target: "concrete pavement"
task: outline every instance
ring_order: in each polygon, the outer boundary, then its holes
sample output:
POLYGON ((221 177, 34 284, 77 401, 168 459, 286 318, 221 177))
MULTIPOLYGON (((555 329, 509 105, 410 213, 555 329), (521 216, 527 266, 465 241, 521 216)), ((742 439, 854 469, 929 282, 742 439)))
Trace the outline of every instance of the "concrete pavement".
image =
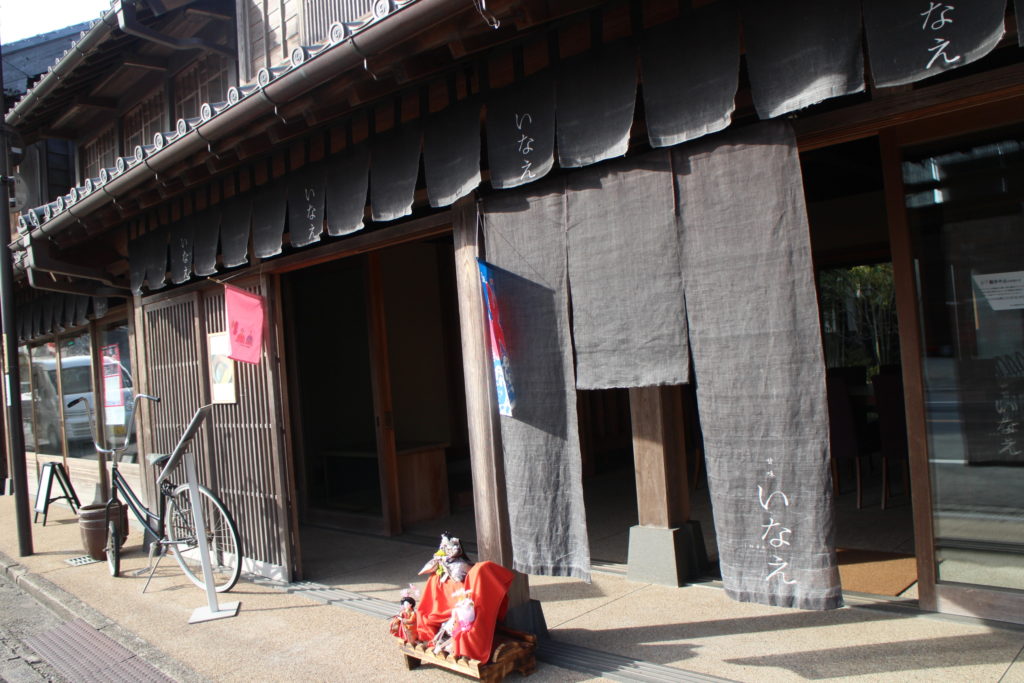
MULTIPOLYGON (((313 541, 323 546, 304 550, 335 558, 335 572, 319 576, 321 584, 284 587, 244 580, 222 599, 242 601, 237 617, 189 626, 191 611, 205 603, 205 594, 186 580, 172 559, 162 562, 146 594, 141 592, 146 577, 132 574, 147 565, 137 530, 127 541, 122 578, 112 579, 103 563, 72 566, 66 560, 84 555, 75 516, 67 508, 52 507, 48 525, 33 525, 35 555, 19 558, 12 496, 0 498, 0 564, 5 574, 68 618, 79 617, 143 657, 173 679, 187 681, 453 681, 455 675, 430 666, 407 672, 379 614, 343 607, 363 603, 385 614, 433 549, 413 542, 334 532, 317 533, 313 541)), ((592 584, 570 579, 530 576, 531 595, 540 601, 553 640, 531 681, 648 680, 704 680, 713 676, 742 681, 828 679, 1024 682, 1024 629, 967 619, 921 614, 898 600, 849 600, 854 606, 821 614, 733 602, 712 584, 672 588, 629 582, 619 575, 597 573, 592 584)))

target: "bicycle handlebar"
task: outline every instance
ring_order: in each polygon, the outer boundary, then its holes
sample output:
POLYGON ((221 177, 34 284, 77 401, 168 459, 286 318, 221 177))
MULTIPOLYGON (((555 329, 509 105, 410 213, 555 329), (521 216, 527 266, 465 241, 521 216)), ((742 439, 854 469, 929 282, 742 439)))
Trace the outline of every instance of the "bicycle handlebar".
POLYGON ((108 455, 113 455, 122 453, 127 449, 135 424, 137 412, 136 407, 138 399, 146 399, 158 403, 161 399, 155 396, 141 393, 134 396, 135 400, 129 412, 125 427, 125 437, 120 447, 106 448, 97 441, 97 433, 92 404, 88 397, 81 396, 68 402, 65 407, 71 408, 81 402, 85 402, 90 423, 93 433, 93 442, 96 452, 108 455))

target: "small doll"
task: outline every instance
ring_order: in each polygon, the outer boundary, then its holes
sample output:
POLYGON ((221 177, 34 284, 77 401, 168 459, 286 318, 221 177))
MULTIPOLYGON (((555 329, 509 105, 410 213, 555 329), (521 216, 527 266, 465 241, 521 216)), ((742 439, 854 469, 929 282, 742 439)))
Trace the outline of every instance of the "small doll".
POLYGON ((439 629, 432 642, 433 646, 433 651, 436 655, 442 651, 452 653, 457 639, 462 633, 470 630, 476 618, 475 604, 470 594, 464 590, 460 590, 453 593, 452 598, 459 598, 457 603, 453 607, 451 615, 439 629))
POLYGON ((415 587, 410 584, 409 588, 402 591, 400 602, 400 611, 390 620, 389 632, 394 636, 408 643, 417 643, 417 614, 415 609, 419 592, 415 587))
POLYGON ((464 580, 472 564, 462 548, 460 541, 457 537, 449 537, 445 532, 441 537, 441 542, 430 561, 426 563, 419 573, 421 575, 436 572, 439 581, 443 583, 450 579, 461 584, 464 580))

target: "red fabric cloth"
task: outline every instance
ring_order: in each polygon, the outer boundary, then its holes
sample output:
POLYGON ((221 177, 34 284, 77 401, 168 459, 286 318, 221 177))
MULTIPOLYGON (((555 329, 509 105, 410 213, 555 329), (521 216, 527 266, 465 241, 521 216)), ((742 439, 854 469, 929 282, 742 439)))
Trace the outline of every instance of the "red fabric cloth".
POLYGON ((420 640, 427 641, 433 638, 439 628, 451 615, 452 609, 461 596, 453 597, 453 593, 464 588, 475 604, 476 618, 469 629, 456 635, 453 639, 454 643, 453 654, 485 662, 490 659, 496 622, 504 617, 508 606, 507 593, 514 576, 513 572, 492 562, 486 561, 472 565, 463 584, 451 580, 441 583, 435 573, 428 580, 417 608, 418 616, 418 633, 420 640))
POLYGON ((262 339, 264 324, 264 297, 230 285, 224 285, 226 317, 230 344, 230 352, 229 357, 237 361, 252 363, 259 363, 261 359, 262 339))

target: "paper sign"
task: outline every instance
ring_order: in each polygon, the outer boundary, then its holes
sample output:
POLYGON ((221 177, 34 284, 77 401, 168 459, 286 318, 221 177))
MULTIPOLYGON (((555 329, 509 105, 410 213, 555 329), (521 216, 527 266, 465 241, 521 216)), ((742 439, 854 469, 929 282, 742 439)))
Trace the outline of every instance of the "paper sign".
POLYGON ((239 361, 250 363, 259 363, 261 359, 263 329, 264 325, 264 299, 260 296, 230 285, 225 285, 225 302, 227 326, 230 344, 229 358, 239 361))
POLYGON ((235 379, 235 362, 229 357, 230 351, 230 342, 227 332, 208 334, 208 346, 210 377, 211 401, 218 404, 237 403, 237 397, 235 379))
POLYGON ((125 408, 123 378, 122 368, 120 360, 120 350, 117 344, 112 344, 101 347, 103 363, 103 389, 105 421, 107 425, 125 425, 125 408))
POLYGON ((982 275, 974 274, 973 278, 976 285, 994 311, 1024 309, 1024 271, 1014 271, 1016 272, 995 273, 982 275))

